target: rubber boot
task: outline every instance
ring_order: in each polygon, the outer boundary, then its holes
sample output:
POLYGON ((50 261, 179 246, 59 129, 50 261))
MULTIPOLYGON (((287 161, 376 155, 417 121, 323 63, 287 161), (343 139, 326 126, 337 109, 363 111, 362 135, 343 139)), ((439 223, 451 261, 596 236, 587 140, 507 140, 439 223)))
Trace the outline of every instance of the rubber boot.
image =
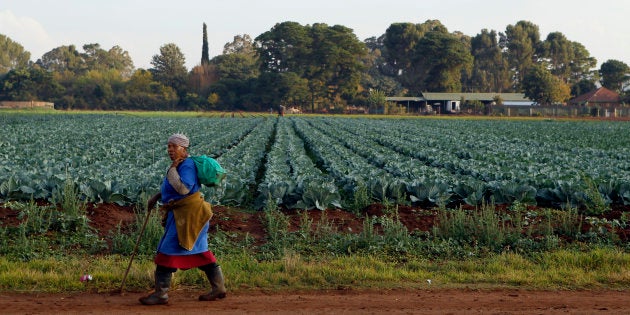
POLYGON ((139 300, 142 304, 147 305, 162 305, 168 303, 168 292, 170 287, 172 276, 172 272, 158 271, 157 269, 155 272, 155 287, 153 293, 145 297, 140 298, 139 300))
POLYGON ((221 268, 218 264, 214 264, 205 270, 204 271, 211 285, 212 290, 209 293, 199 296, 199 301, 214 301, 218 299, 222 299, 226 297, 226 292, 225 283, 221 268))

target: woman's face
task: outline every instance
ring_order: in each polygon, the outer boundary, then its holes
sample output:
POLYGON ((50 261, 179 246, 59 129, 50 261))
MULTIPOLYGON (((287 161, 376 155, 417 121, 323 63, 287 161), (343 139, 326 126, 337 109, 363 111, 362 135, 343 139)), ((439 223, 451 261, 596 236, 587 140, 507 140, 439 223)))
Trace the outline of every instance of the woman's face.
POLYGON ((186 157, 186 149, 183 147, 172 143, 168 143, 167 147, 167 151, 170 159, 174 161, 179 158, 183 158, 186 157))

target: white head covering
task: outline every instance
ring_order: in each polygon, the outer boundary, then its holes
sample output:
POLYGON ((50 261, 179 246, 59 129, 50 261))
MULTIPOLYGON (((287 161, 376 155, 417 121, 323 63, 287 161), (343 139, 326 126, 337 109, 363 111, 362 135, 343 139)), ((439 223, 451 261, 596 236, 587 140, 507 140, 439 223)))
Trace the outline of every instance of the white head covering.
POLYGON ((186 148, 189 147, 190 142, 188 137, 186 135, 179 133, 178 133, 171 135, 168 139, 168 143, 172 143, 186 148))

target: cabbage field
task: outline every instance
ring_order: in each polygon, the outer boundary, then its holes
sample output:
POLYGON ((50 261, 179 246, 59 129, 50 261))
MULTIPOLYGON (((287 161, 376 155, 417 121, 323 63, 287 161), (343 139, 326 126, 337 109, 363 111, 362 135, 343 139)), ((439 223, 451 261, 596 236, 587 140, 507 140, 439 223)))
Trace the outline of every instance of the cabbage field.
POLYGON ((411 203, 429 206, 478 205, 487 202, 532 204, 555 207, 588 207, 594 204, 630 204, 630 123, 604 121, 399 118, 365 118, 334 116, 315 116, 183 117, 147 116, 124 114, 34 114, 0 113, 2 132, 0 139, 0 201, 34 199, 52 201, 70 183, 87 202, 134 203, 157 191, 166 169, 170 164, 166 151, 166 140, 171 133, 182 132, 191 138, 190 154, 214 156, 229 173, 222 187, 202 188, 207 200, 217 204, 259 208, 271 200, 284 207, 306 209, 348 208, 360 192, 377 202, 411 203))

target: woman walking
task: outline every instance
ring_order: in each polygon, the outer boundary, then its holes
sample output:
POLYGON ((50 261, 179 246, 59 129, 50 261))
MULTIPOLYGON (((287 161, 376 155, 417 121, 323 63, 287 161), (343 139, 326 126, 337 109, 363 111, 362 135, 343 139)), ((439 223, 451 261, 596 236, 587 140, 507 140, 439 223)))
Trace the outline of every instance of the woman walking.
POLYGON ((197 176, 197 170, 194 162, 187 151, 190 143, 189 138, 182 134, 173 134, 167 140, 167 151, 172 163, 168 170, 161 186, 160 192, 151 197, 148 202, 148 208, 150 212, 160 199, 163 204, 162 208, 166 211, 163 222, 165 230, 157 248, 157 254, 154 260, 156 267, 154 274, 155 280, 154 292, 148 296, 138 299, 143 305, 159 305, 168 303, 168 294, 173 273, 180 269, 184 270, 194 268, 198 268, 205 273, 211 285, 211 291, 198 297, 200 301, 212 301, 226 297, 226 291, 222 271, 213 253, 208 249, 207 234, 212 213, 210 204, 205 201, 199 190, 201 185, 197 176))

